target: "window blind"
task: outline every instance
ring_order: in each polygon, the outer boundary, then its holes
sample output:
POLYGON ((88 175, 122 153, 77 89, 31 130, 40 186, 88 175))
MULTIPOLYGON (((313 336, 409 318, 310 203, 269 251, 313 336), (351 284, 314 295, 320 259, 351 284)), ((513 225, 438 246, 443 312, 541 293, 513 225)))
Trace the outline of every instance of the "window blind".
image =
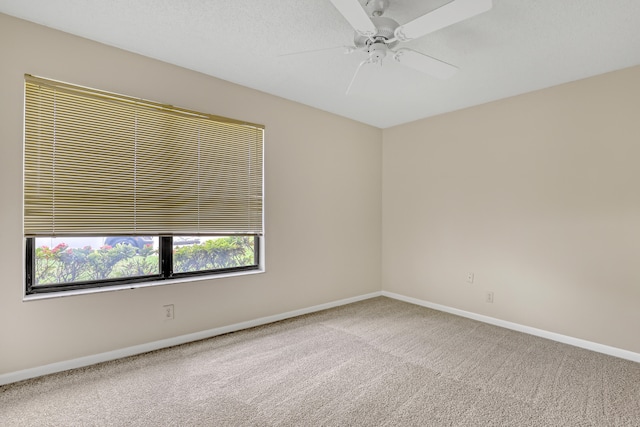
POLYGON ((24 209, 24 236, 184 234, 262 234, 263 126, 195 112, 171 106, 26 75, 25 82, 24 209))

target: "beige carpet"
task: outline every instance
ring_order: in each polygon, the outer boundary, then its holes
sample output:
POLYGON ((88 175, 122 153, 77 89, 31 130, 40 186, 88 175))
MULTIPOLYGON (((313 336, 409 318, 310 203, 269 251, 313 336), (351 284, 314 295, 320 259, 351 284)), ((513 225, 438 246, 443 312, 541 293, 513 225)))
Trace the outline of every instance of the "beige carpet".
POLYGON ((573 347, 382 297, 281 322, 125 359, 0 387, 0 426, 640 426, 640 364, 573 347))

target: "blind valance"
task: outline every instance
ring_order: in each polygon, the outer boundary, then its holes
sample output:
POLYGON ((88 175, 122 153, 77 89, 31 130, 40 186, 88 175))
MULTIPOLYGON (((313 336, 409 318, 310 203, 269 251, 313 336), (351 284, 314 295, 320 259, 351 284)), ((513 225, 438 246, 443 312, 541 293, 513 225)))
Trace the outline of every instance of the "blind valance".
POLYGON ((163 234, 262 234, 263 168, 263 126, 201 113, 162 104, 26 75, 25 82, 24 209, 24 236, 163 234))

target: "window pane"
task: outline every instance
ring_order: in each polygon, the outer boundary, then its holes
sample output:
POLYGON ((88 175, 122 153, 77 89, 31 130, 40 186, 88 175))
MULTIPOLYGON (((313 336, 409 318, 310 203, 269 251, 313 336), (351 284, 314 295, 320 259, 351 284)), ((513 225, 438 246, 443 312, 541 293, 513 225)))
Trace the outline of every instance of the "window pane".
POLYGON ((160 274, 158 251, 158 238, 142 236, 112 236, 108 237, 71 237, 35 238, 34 277, 33 286, 52 285, 70 283, 155 275, 160 274))
POLYGON ((252 266, 257 265, 254 236, 174 236, 173 241, 173 251, 174 273, 183 273, 252 266))

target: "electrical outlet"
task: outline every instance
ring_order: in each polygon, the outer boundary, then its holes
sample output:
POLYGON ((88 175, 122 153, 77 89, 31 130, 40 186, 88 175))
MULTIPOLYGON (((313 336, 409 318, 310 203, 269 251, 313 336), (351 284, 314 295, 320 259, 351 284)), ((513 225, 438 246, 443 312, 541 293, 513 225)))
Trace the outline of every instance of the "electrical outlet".
POLYGON ((473 272, 469 272, 467 276, 467 282, 469 283, 473 283, 474 281, 474 274, 473 272))
POLYGON ((163 318, 166 320, 170 320, 174 319, 174 307, 173 303, 168 305, 164 305, 163 308, 163 318))
POLYGON ((486 296, 485 301, 487 303, 493 303, 494 301, 494 293, 492 292, 486 292, 486 296))

